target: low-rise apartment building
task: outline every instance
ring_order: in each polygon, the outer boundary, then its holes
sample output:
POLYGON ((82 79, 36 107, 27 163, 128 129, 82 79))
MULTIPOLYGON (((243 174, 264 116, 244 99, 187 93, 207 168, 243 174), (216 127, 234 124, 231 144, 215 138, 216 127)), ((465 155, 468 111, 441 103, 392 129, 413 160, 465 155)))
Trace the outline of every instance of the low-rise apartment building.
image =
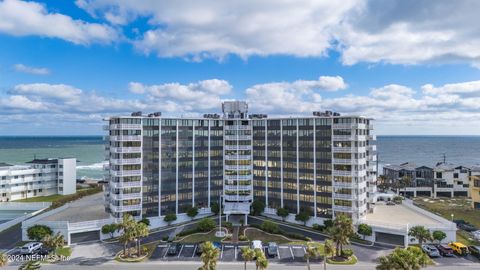
POLYGON ((432 168, 425 166, 417 166, 412 163, 405 163, 398 165, 387 165, 383 167, 383 175, 387 183, 400 194, 407 196, 429 196, 433 197, 442 196, 452 197, 457 196, 469 196, 469 189, 468 180, 472 170, 463 166, 458 166, 442 162, 432 168))
POLYGON ((469 184, 469 188, 470 194, 472 201, 472 207, 475 209, 480 209, 480 166, 475 166, 471 168, 471 174, 469 184))
POLYGON ((29 162, 25 165, 12 165, 4 163, 0 163, 0 202, 5 202, 41 196, 46 196, 56 194, 60 194, 64 195, 76 193, 76 158, 59 158, 57 159, 35 159, 29 162))

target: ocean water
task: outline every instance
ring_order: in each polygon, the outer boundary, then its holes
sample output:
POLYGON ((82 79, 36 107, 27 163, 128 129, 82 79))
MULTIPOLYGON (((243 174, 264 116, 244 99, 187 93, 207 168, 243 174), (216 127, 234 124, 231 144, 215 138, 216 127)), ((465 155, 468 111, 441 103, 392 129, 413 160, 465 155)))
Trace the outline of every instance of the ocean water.
MULTIPOLYGON (((448 162, 468 166, 480 164, 480 136, 377 136, 377 148, 379 167, 386 164, 398 164, 409 161, 421 165, 434 166, 437 162, 442 161, 444 153, 448 162)), ((104 156, 103 140, 101 136, 50 137, 25 137, 4 136, 0 138, 0 161, 12 164, 21 164, 34 158, 59 157, 76 157, 78 161, 77 166, 77 178, 86 177, 99 179, 103 176, 102 168, 104 156)))

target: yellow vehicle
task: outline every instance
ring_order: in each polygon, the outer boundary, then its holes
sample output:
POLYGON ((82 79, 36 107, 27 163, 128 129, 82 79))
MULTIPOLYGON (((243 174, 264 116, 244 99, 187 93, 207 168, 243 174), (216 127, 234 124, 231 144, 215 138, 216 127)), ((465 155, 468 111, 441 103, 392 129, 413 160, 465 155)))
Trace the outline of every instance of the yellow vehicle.
POLYGON ((469 253, 468 248, 467 246, 459 242, 452 242, 448 244, 453 250, 456 254, 461 256, 465 256, 469 253))

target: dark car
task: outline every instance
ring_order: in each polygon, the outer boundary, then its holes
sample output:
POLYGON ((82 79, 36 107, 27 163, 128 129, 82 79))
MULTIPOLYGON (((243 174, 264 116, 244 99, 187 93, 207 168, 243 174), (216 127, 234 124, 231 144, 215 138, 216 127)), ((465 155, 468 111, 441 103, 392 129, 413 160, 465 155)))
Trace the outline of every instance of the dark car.
POLYGON ((472 232, 477 230, 478 229, 474 226, 468 223, 464 223, 462 224, 458 224, 457 227, 462 230, 469 232, 472 232))
POLYGON ((175 243, 170 245, 167 251, 167 255, 172 256, 177 255, 179 252, 181 248, 181 244, 175 244, 175 243))
POLYGON ((201 255, 203 252, 203 244, 205 243, 201 242, 199 243, 198 243, 196 251, 196 255, 201 255))
POLYGON ((476 258, 480 259, 480 246, 468 246, 468 249, 471 255, 475 256, 476 258))
POLYGON ((270 257, 276 257, 278 254, 278 247, 277 243, 273 242, 269 242, 271 243, 268 243, 267 250, 267 255, 270 257))
POLYGON ((435 246, 438 250, 440 254, 440 255, 448 257, 450 257, 454 255, 453 253, 454 253, 452 248, 445 244, 437 244, 439 245, 435 245, 435 246))
POLYGON ((41 248, 35 252, 36 254, 44 256, 48 255, 52 250, 44 247, 41 248))

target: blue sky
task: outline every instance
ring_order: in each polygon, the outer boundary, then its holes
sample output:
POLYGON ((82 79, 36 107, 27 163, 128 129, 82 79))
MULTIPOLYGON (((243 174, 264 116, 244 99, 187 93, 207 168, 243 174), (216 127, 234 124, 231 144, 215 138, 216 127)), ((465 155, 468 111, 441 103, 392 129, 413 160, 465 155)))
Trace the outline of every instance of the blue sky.
POLYGON ((335 4, 330 1, 295 1, 278 4, 274 1, 201 1, 124 1, 120 2, 107 0, 41 1, 0 0, 0 135, 78 135, 101 134, 102 118, 138 110, 146 112, 161 111, 168 116, 189 115, 219 111, 221 101, 227 99, 244 99, 249 100, 251 111, 273 115, 310 115, 313 110, 334 110, 348 114, 361 114, 375 118, 377 134, 423 134, 438 135, 461 134, 474 135, 480 133, 480 35, 475 27, 480 21, 469 1, 458 1, 453 5, 448 1, 388 1, 376 2, 353 0, 335 4))

